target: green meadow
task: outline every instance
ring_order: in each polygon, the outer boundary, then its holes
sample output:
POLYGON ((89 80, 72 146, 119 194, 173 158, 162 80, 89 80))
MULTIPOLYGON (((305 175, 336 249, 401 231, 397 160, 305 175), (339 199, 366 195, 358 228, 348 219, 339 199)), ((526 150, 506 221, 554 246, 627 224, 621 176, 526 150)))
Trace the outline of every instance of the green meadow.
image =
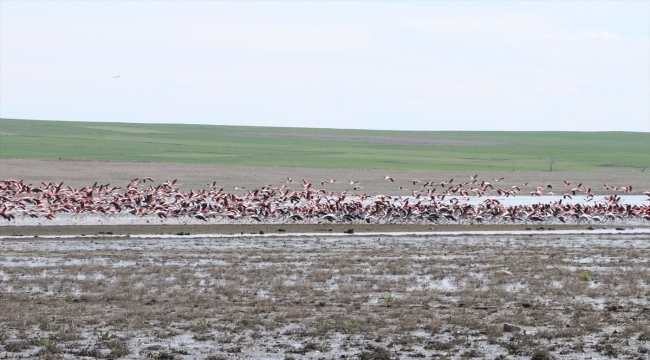
POLYGON ((567 171, 580 171, 613 169, 644 170, 650 165, 650 133, 614 132, 465 132, 456 131, 431 132, 262 127, 163 124, 106 123, 0 119, 0 158, 63 159, 80 159, 126 161, 279 166, 372 169, 439 170, 551 171, 567 171))

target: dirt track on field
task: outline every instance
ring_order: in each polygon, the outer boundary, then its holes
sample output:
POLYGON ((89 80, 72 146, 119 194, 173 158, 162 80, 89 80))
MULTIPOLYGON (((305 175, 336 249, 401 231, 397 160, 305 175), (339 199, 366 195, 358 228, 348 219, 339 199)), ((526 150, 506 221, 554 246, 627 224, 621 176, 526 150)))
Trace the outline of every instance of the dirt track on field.
MULTIPOLYGON (((158 181, 178 179, 184 190, 208 188, 207 184, 215 181, 227 191, 237 193, 244 192, 232 190, 234 186, 252 189, 268 184, 276 186, 287 181, 287 177, 293 178, 294 182, 293 188, 300 189, 299 183, 303 178, 313 183, 313 187, 317 189, 324 188, 329 191, 339 191, 363 192, 369 194, 410 195, 412 190, 421 190, 422 182, 433 181, 437 183, 454 179, 455 183, 469 181, 468 175, 476 175, 474 173, 455 171, 374 170, 250 166, 216 165, 194 165, 170 163, 148 163, 78 160, 64 160, 0 159, 0 178, 23 179, 26 183, 55 182, 64 181, 67 186, 80 187, 91 185, 95 182, 123 187, 132 179, 137 177, 152 176, 158 181), (348 180, 358 181, 363 189, 354 191, 348 180), (338 183, 321 185, 321 181, 329 178, 336 179, 338 183), (394 183, 383 179, 386 174, 396 178, 394 183), (405 190, 400 191, 396 190, 398 185, 403 185, 405 190), (417 185, 411 184, 414 179, 422 181, 417 185)), ((587 172, 480 172, 478 178, 492 183, 497 187, 508 188, 528 182, 530 186, 521 190, 523 194, 547 183, 552 183, 556 192, 567 191, 562 180, 569 180, 573 186, 581 183, 592 188, 595 194, 608 194, 612 192, 603 190, 603 183, 618 186, 633 186, 635 195, 650 190, 650 172, 632 171, 614 171, 603 170, 587 172), (492 181, 502 177, 506 179, 500 182, 492 181)))

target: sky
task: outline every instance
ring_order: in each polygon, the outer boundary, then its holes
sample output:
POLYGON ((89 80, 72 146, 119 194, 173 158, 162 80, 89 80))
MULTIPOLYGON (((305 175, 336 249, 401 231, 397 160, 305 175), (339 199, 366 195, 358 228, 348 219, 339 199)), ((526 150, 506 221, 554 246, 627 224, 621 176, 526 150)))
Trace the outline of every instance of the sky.
POLYGON ((0 1, 0 118, 117 122, 172 123, 407 130, 580 131, 650 131, 650 1, 455 2, 310 2, 110 1, 0 1))

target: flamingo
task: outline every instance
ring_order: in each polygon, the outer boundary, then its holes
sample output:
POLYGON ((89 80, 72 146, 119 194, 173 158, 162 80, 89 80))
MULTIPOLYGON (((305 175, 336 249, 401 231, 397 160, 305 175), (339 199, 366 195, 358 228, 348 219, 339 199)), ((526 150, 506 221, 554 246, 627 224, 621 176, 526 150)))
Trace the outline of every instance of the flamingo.
MULTIPOLYGON (((468 223, 534 221, 533 217, 565 223, 586 221, 590 222, 625 221, 629 219, 650 220, 650 205, 631 205, 620 203, 620 197, 613 194, 604 198, 602 202, 594 201, 591 187, 581 188, 582 184, 562 195, 562 199, 546 204, 537 204, 530 206, 501 206, 497 199, 491 198, 480 204, 474 205, 467 204, 470 193, 479 197, 485 194, 492 185, 483 181, 476 189, 469 183, 450 184, 444 193, 435 196, 435 188, 427 190, 426 195, 412 189, 413 202, 410 198, 393 198, 387 195, 378 195, 375 201, 367 202, 368 194, 351 195, 346 191, 336 193, 322 189, 317 191, 311 188, 311 184, 303 178, 303 190, 285 190, 285 182, 275 189, 272 185, 264 185, 240 195, 225 193, 213 182, 208 190, 192 190, 188 193, 178 190, 179 184, 168 180, 159 185, 141 186, 150 180, 146 178, 130 180, 126 193, 119 193, 120 188, 95 184, 79 189, 63 188, 62 184, 42 182, 43 187, 12 180, 0 181, 0 218, 10 222, 22 218, 44 218, 52 221, 59 213, 69 213, 75 216, 85 216, 89 214, 102 217, 126 214, 140 217, 155 216, 162 220, 184 218, 207 223, 215 219, 226 221, 251 221, 262 222, 268 217, 280 222, 289 221, 308 223, 322 219, 326 221, 359 222, 371 223, 382 222, 455 221, 468 223), (584 192, 589 205, 581 204, 562 204, 563 199, 571 199, 576 192, 584 192), (452 198, 445 204, 445 195, 459 194, 461 198, 452 198)), ((512 190, 500 188, 494 190, 501 196, 514 196, 522 188, 513 185, 512 190)), ((530 195, 541 196, 543 188, 539 187, 530 195)), ((627 186, 620 190, 631 192, 633 186, 627 186)), ((644 193, 650 202, 650 190, 644 193)), ((364 188, 356 184, 354 191, 364 188)), ((236 191, 245 189, 235 186, 236 191)))

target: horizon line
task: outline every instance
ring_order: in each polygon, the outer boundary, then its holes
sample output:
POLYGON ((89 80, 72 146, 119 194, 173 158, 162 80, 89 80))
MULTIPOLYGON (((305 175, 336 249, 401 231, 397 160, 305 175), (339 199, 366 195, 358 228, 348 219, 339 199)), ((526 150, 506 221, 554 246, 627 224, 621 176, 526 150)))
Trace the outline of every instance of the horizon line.
POLYGON ((116 121, 107 121, 99 120, 95 121, 81 120, 32 119, 11 118, 0 117, 0 120, 31 121, 56 122, 85 123, 111 123, 141 125, 176 125, 228 127, 268 128, 283 129, 303 129, 326 130, 343 130, 366 131, 391 132, 418 132, 422 133, 431 132, 484 132, 505 133, 509 132, 516 133, 534 132, 535 133, 553 132, 574 133, 633 133, 650 134, 650 130, 648 131, 595 130, 591 131, 553 130, 402 130, 380 129, 356 128, 339 128, 317 127, 299 127, 283 126, 261 125, 241 125, 194 123, 176 123, 154 122, 133 122, 114 120, 116 121))

